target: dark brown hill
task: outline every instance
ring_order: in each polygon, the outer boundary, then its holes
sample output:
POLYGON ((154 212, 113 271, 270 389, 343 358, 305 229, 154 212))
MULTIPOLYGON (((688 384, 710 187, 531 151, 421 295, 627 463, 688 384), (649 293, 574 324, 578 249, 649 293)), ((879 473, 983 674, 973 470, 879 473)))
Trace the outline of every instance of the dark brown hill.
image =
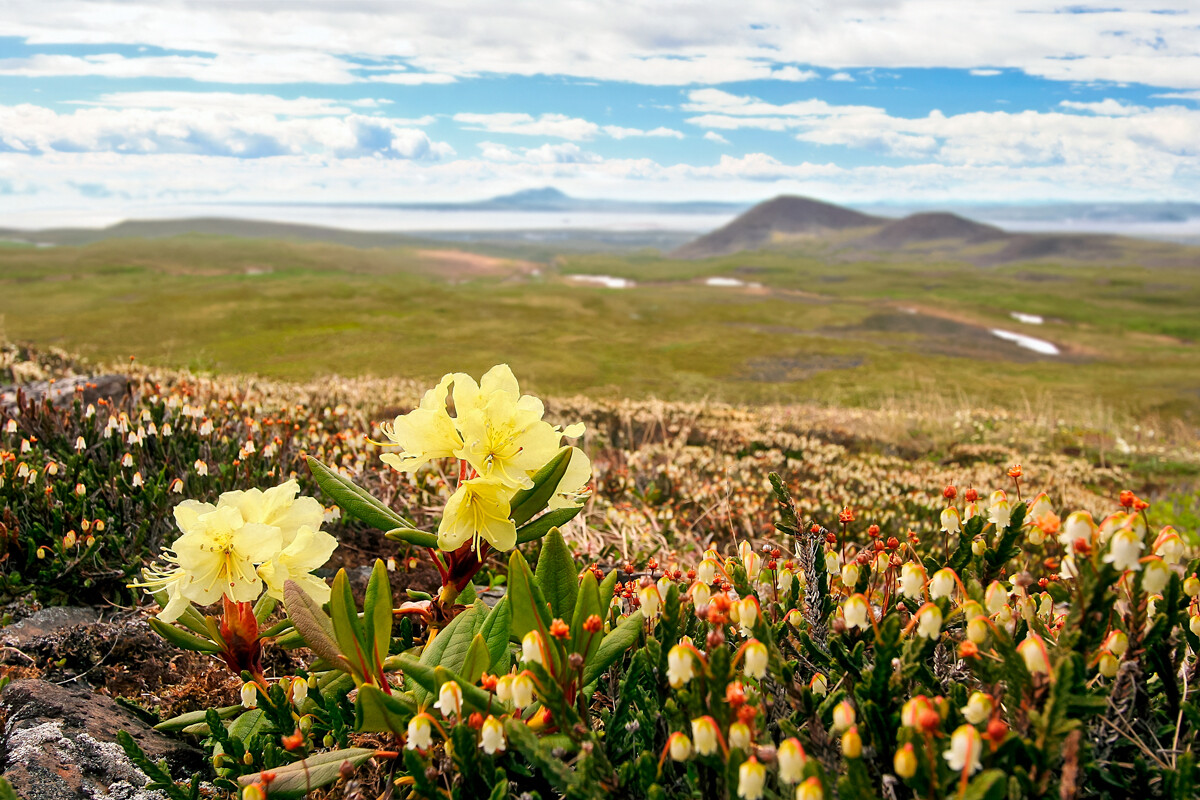
POLYGON ((886 221, 882 218, 873 216, 839 206, 807 198, 794 196, 781 196, 755 206, 726 225, 675 250, 670 255, 675 258, 698 259, 760 248, 769 242, 774 234, 816 234, 877 225, 886 221))
POLYGON ((998 228, 973 221, 951 213, 930 212, 914 214, 888 224, 864 242, 868 245, 892 249, 904 247, 908 244, 941 240, 957 240, 972 244, 1008 238, 1009 234, 998 228))

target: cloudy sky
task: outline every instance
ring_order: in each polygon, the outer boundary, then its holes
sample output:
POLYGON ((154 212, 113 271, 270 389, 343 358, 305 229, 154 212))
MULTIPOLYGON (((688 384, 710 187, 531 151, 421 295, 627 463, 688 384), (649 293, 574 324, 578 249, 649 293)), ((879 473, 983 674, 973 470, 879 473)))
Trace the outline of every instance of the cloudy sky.
POLYGON ((465 200, 550 184, 579 197, 757 200, 787 191, 844 202, 976 202, 1066 200, 1200 200, 1200 7, 1192 0, 1119 1, 1090 6, 1039 0, 728 0, 631 3, 625 0, 402 2, 310 0, 306 2, 6 0, 0 30, 0 211, 11 220, 65 222, 197 204, 465 200))

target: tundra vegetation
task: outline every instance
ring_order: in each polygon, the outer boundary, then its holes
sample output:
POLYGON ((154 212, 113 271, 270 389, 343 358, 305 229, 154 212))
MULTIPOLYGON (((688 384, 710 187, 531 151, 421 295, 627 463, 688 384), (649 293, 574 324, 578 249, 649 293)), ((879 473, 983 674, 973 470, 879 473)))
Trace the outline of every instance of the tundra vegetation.
MULTIPOLYGON (((424 385, 364 377, 299 384, 128 366, 125 392, 91 400, 86 379, 57 406, 21 390, 5 408, 0 434, 4 593, 18 602, 106 601, 139 608, 158 637, 208 666, 207 692, 130 696, 161 729, 206 747, 212 771, 178 782, 125 734, 119 743, 166 797, 317 797, 976 798, 1195 797, 1200 776, 1195 760, 1200 600, 1194 441, 1176 430, 1118 421, 964 409, 853 411, 810 406, 739 408, 717 404, 537 399, 503 363, 482 373, 451 372, 424 385)), ((64 355, 4 349, 5 378, 24 385, 89 371, 64 355)))

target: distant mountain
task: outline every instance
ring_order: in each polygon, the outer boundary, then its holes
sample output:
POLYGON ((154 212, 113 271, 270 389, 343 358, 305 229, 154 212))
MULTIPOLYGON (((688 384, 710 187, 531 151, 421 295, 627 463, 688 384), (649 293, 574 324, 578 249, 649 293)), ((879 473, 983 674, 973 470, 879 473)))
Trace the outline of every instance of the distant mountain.
POLYGON ((703 258, 759 248, 769 243, 775 234, 802 235, 818 235, 835 231, 876 226, 887 221, 883 218, 868 215, 843 207, 809 198, 793 196, 781 196, 757 205, 722 227, 675 250, 671 255, 677 258, 703 258))
POLYGON ((914 214, 886 225, 868 240, 869 244, 885 248, 899 248, 914 243, 952 239, 972 244, 1006 238, 1008 234, 998 228, 970 220, 952 213, 931 212, 914 214))
MULTIPOLYGON (((477 201, 450 203, 427 202, 415 203, 362 203, 336 204, 336 207, 362 207, 391 209, 454 212, 469 211, 577 212, 615 213, 728 214, 740 213, 749 207, 750 203, 733 203, 714 201, 652 201, 618 200, 572 197, 553 187, 543 187, 523 190, 510 194, 477 201)), ((331 204, 316 204, 302 203, 290 204, 270 203, 271 206, 290 205, 306 206, 331 204)))
POLYGON ((321 241, 362 248, 407 246, 423 243, 421 238, 398 233, 358 231, 329 227, 228 218, 207 217, 164 220, 129 220, 103 228, 61 228, 36 230, 0 229, 0 239, 61 246, 78 246, 108 239, 127 238, 162 238, 192 234, 224 236, 244 238, 264 238, 288 240, 321 241))
POLYGON ((801 197, 781 196, 757 205, 724 226, 671 251, 672 258, 697 259, 768 248, 780 236, 807 236, 831 249, 857 258, 868 253, 904 252, 910 256, 923 255, 966 260, 983 266, 1043 259, 1095 262, 1118 260, 1133 252, 1161 263, 1200 265, 1200 249, 1107 234, 1081 233, 1013 233, 948 212, 923 212, 896 219, 874 216, 832 204, 801 197))

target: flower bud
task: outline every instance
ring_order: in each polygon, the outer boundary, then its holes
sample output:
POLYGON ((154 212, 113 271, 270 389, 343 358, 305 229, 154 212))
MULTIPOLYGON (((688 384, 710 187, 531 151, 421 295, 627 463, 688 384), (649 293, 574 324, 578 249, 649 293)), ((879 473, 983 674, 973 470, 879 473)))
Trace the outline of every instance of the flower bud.
POLYGON ((940 635, 943 616, 939 607, 932 603, 926 603, 917 613, 917 635, 929 639, 937 639, 940 635))
POLYGON ((918 764, 913 746, 910 742, 897 750, 894 757, 894 771, 897 776, 903 779, 911 778, 916 772, 918 764))
POLYGON ((1200 595, 1200 579, 1194 573, 1184 580, 1183 585, 1183 589, 1186 596, 1193 597, 1200 595))
POLYGON ((823 788, 818 777, 813 776, 807 779, 797 788, 795 796, 796 800, 824 800, 823 788))
POLYGON ((813 694, 819 697, 823 697, 827 694, 828 688, 828 682, 826 676, 821 673, 816 673, 810 681, 809 687, 813 694))
POLYGON ((731 749, 739 749, 745 751, 749 750, 752 743, 751 729, 747 725, 739 721, 730 724, 728 739, 728 744, 731 749))
POLYGON ((525 662, 544 665, 543 654, 543 641, 539 632, 535 630, 531 630, 525 634, 522 640, 522 657, 525 662))
POLYGON ((858 565, 852 561, 841 568, 841 578, 843 585, 852 590, 857 586, 860 572, 858 565))
POLYGON ((406 748, 412 750, 426 750, 432 747, 433 743, 432 734, 433 730, 431 717, 427 714, 422 713, 413 717, 410 721, 407 728, 407 735, 406 748))
POLYGON ((696 753, 702 756, 712 755, 718 750, 720 738, 719 730, 715 721, 710 715, 691 720, 692 736, 695 747, 696 753))
POLYGON ((531 705, 533 701, 535 685, 530 675, 526 672, 522 672, 513 679, 511 688, 512 694, 512 701, 514 708, 521 710, 531 705))
POLYGON ((1108 634, 1101 647, 1116 656, 1121 658, 1127 650, 1129 645, 1128 637, 1123 630, 1115 629, 1108 634))
POLYGON ((907 562, 901 567, 900 582, 900 589, 905 598, 916 599, 920 597, 926 582, 926 574, 923 566, 914 562, 907 562))
POLYGON ((953 594, 957 584, 957 577, 955 571, 947 567, 937 571, 933 576, 929 585, 930 596, 934 599, 949 597, 953 594))
POLYGON ((306 679, 299 677, 294 677, 291 682, 292 702, 298 709, 307 697, 309 687, 306 679))
POLYGON ((779 780, 784 783, 791 784, 799 783, 803 776, 803 771, 807 758, 802 746, 795 737, 783 740, 777 751, 777 759, 779 770, 779 780))
POLYGON ((638 593, 638 597, 643 614, 647 619, 652 620, 656 618, 659 612, 661 601, 660 593, 655 585, 651 584, 641 588, 638 593))
POLYGON ((862 748, 862 740, 856 726, 846 731, 843 735, 841 741, 841 747, 843 755, 847 758, 856 759, 861 756, 862 748))
POLYGON ((493 716, 489 714, 480 727, 480 742, 479 746, 488 755, 493 755, 506 749, 506 739, 502 723, 493 716))
POLYGON ((838 732, 845 731, 854 725, 856 721, 856 712, 852 705, 843 699, 833 710, 833 731, 838 732))
POLYGON ((738 796, 746 800, 760 800, 763 796, 763 788, 765 780, 765 767, 752 755, 748 760, 742 763, 739 768, 738 796))
POLYGON ((952 735, 950 748, 943 755, 951 770, 955 772, 967 771, 973 773, 982 767, 981 760, 982 741, 979 732, 971 725, 965 724, 956 729, 952 735))
POLYGON ((684 761, 690 758, 692 754, 692 744, 687 735, 681 732, 676 732, 671 734, 667 743, 668 751, 672 760, 678 762, 684 761))
POLYGON ((448 680, 440 686, 438 702, 433 705, 442 713, 443 717, 460 716, 462 711, 463 699, 461 687, 454 680, 448 680))
POLYGON ((1142 577, 1142 588, 1149 593, 1161 593, 1170 581, 1171 569, 1165 559, 1155 556, 1151 556, 1144 560, 1142 565, 1144 569, 1142 577))
POLYGON ((975 725, 980 724, 990 716, 994 707, 994 701, 990 694, 976 690, 970 695, 967 705, 959 709, 967 721, 975 725))
POLYGON ((258 689, 256 684, 252 682, 248 682, 243 684, 240 691, 240 697, 242 706, 247 709, 255 709, 258 705, 258 689))
POLYGON ((1050 674, 1051 670, 1048 653, 1043 639, 1038 635, 1031 632, 1018 646, 1018 651, 1024 660, 1027 669, 1031 675, 1044 674, 1050 674))
POLYGON ((766 673, 768 664, 768 652, 766 646, 755 639, 751 639, 744 648, 744 669, 746 676, 760 680, 766 673))
POLYGON ((1105 651, 1101 655, 1097 665, 1098 670, 1101 675, 1107 678, 1111 678, 1115 677, 1119 669, 1120 663, 1118 658, 1110 652, 1105 651))
POLYGON ((691 648, 680 645, 674 645, 668 653, 668 681, 671 688, 678 689, 691 681, 695 674, 695 658, 691 648))

